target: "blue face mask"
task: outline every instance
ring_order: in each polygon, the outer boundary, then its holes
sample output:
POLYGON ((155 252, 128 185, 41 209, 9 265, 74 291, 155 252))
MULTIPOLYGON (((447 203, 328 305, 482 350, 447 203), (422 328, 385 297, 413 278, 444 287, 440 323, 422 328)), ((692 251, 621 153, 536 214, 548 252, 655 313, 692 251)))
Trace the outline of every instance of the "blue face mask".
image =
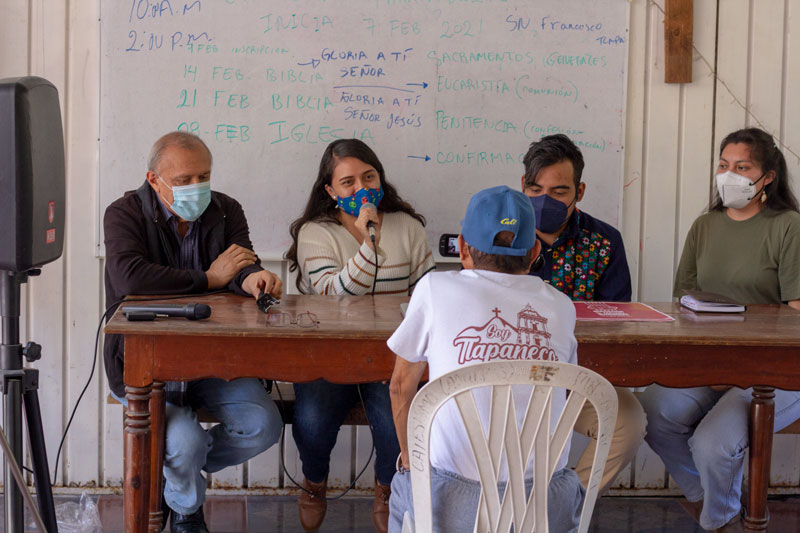
POLYGON ((566 220, 568 212, 569 206, 568 206, 546 194, 529 198, 535 213, 536 229, 545 234, 551 234, 556 232, 566 220))
POLYGON ((366 203, 371 203, 377 208, 384 195, 383 188, 372 189, 368 188, 362 188, 353 195, 348 197, 338 197, 337 204, 340 209, 346 213, 355 217, 358 217, 362 205, 366 203))
POLYGON ((211 197, 210 180, 189 185, 169 187, 160 176, 157 177, 173 192, 173 202, 170 206, 171 210, 178 216, 184 220, 189 221, 195 221, 204 213, 211 201, 211 197))

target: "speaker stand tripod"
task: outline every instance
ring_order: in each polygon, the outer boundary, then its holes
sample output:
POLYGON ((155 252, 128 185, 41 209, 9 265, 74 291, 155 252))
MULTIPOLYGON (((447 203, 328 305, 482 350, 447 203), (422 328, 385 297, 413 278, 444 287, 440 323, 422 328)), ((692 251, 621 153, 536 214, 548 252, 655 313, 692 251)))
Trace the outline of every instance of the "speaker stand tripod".
POLYGON ((26 282, 30 275, 39 275, 41 270, 35 269, 22 273, 0 270, 0 304, 2 319, 2 343, 0 347, 0 372, 3 397, 3 427, 7 436, 8 449, 4 451, 5 533, 23 533, 24 527, 23 496, 21 490, 27 491, 16 466, 23 463, 22 403, 24 403, 34 478, 37 494, 39 512, 42 524, 48 533, 58 533, 38 397, 38 370, 23 368, 23 355, 30 363, 41 357, 41 346, 30 341, 24 348, 19 342, 20 285, 26 282), (18 487, 15 481, 23 486, 18 487))

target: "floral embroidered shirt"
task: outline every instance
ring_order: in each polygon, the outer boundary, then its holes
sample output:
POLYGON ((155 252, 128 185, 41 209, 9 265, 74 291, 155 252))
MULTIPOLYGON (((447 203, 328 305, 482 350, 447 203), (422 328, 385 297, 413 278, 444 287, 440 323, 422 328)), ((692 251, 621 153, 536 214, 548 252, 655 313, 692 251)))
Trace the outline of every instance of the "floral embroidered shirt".
POLYGON ((539 271, 530 273, 541 278, 574 300, 621 301, 630 301, 632 293, 630 275, 621 234, 612 226, 576 209, 573 213, 566 228, 551 247, 542 242, 544 263, 539 271))

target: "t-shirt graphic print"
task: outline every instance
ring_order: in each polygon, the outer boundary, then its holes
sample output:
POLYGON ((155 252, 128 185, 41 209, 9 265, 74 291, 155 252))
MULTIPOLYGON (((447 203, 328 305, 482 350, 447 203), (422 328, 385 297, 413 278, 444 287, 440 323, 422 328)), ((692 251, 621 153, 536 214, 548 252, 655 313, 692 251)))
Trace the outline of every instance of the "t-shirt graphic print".
MULTIPOLYGON (((403 321, 387 343, 392 352, 409 362, 427 362, 430 381, 461 367, 487 362, 513 360, 558 361, 577 364, 577 343, 574 336, 575 308, 568 297, 535 276, 507 274, 481 270, 432 272, 420 280, 411 298, 403 321)), ((479 479, 466 433, 455 403, 451 401, 444 404, 435 417, 431 434, 430 457, 433 466, 474 480, 479 479)), ((520 385, 513 388, 518 424, 524 419, 532 387, 520 385)), ((474 395, 482 422, 487 426, 491 401, 487 390, 478 388, 474 395)), ((553 390, 551 426, 563 409, 566 393, 562 390, 553 390)), ((556 465, 559 469, 564 467, 568 453, 569 445, 556 465)))
POLYGON ((505 320, 501 315, 501 311, 496 306, 491 312, 495 315, 482 326, 464 328, 453 340, 453 344, 459 351, 457 364, 462 365, 474 362, 486 362, 498 360, 529 360, 559 361, 558 355, 550 346, 551 335, 547 329, 548 319, 540 314, 529 303, 516 314, 516 326, 505 320))

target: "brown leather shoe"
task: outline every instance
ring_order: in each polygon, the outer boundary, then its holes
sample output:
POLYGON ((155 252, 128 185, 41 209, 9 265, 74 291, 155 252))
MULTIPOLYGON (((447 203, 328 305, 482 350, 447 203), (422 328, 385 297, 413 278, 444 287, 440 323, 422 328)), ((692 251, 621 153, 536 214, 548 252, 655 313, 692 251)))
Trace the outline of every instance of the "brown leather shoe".
POLYGON ((379 533, 387 533, 388 529, 389 511, 389 501, 391 493, 391 489, 389 485, 382 485, 376 479, 374 493, 373 512, 372 514, 374 526, 379 533))
POLYGON ((324 519, 327 507, 326 493, 327 489, 327 480, 317 484, 304 478, 302 486, 305 490, 301 491, 298 500, 298 506, 300 522, 305 531, 316 531, 321 525, 324 519))
POLYGON ((742 523, 741 517, 742 516, 738 515, 733 518, 725 525, 721 528, 714 530, 714 533, 744 533, 744 527, 742 523))

